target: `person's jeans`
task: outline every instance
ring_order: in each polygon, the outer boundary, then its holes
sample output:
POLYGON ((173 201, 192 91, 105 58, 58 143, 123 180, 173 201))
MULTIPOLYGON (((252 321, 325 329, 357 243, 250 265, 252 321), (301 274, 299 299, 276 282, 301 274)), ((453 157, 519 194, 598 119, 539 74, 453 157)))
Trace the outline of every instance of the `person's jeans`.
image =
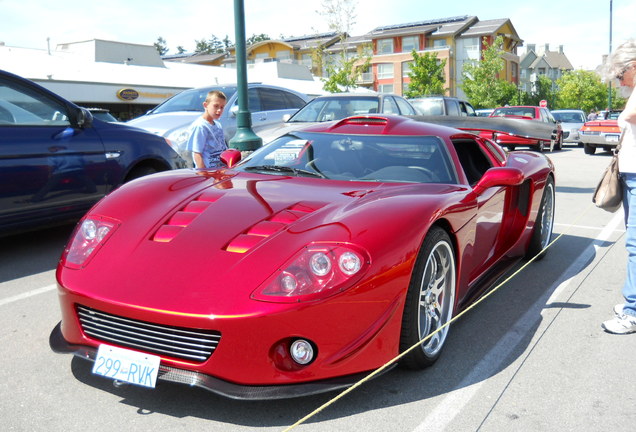
POLYGON ((626 234, 626 246, 628 254, 627 273, 622 292, 626 302, 623 313, 636 317, 636 173, 621 173, 624 188, 623 193, 623 207, 625 212, 626 234))

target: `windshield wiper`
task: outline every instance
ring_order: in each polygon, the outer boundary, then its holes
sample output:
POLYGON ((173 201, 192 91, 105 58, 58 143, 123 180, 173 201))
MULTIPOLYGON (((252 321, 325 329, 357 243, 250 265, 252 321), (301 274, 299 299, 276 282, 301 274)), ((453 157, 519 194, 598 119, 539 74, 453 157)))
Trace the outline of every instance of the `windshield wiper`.
POLYGON ((257 166, 251 166, 243 168, 247 171, 271 171, 283 173, 288 173, 322 178, 326 178, 322 173, 296 168, 284 166, 270 165, 259 165, 257 166))

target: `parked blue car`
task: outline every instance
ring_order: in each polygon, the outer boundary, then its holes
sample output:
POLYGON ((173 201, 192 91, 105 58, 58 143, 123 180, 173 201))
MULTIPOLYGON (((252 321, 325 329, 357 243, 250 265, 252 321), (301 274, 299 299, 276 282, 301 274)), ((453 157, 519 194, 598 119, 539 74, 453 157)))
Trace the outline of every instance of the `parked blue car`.
POLYGON ((143 175, 184 167, 185 163, 171 147, 166 139, 127 125, 105 122, 95 119, 87 109, 79 107, 31 81, 7 72, 0 70, 0 236, 76 220, 101 198, 122 184, 143 175))

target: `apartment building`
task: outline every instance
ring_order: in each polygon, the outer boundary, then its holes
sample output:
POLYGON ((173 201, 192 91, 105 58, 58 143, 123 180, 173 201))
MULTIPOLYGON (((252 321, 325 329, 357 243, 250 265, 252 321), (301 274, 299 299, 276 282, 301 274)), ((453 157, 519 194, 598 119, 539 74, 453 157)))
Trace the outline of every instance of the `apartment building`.
MULTIPOLYGON (((461 87, 463 66, 466 62, 479 60, 483 50, 499 36, 503 36, 504 64, 500 78, 519 84, 519 57, 516 50, 523 44, 509 18, 480 21, 476 16, 460 16, 378 27, 361 36, 351 36, 345 33, 326 33, 317 35, 259 42, 246 48, 247 63, 253 63, 273 61, 304 64, 317 76, 326 76, 327 71, 325 66, 328 61, 336 61, 339 56, 349 57, 368 53, 372 56, 370 66, 360 78, 359 85, 380 92, 403 94, 408 87, 410 67, 413 59, 413 50, 419 53, 434 52, 439 60, 446 60, 445 75, 448 95, 463 97, 461 87)), ((235 63, 234 51, 230 51, 227 56, 220 56, 216 64, 232 67, 235 63)))

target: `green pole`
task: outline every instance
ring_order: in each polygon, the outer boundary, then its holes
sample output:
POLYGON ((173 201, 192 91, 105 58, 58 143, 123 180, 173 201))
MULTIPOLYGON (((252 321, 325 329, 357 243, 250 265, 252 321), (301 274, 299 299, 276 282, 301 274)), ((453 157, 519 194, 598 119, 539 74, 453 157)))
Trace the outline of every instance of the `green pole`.
POLYGON ((262 146, 262 139, 255 134, 251 127, 251 114, 248 106, 246 56, 244 13, 244 7, 243 0, 234 0, 235 35, 236 43, 237 88, 238 96, 237 130, 234 136, 229 143, 229 147, 237 149, 241 151, 252 151, 262 146))

